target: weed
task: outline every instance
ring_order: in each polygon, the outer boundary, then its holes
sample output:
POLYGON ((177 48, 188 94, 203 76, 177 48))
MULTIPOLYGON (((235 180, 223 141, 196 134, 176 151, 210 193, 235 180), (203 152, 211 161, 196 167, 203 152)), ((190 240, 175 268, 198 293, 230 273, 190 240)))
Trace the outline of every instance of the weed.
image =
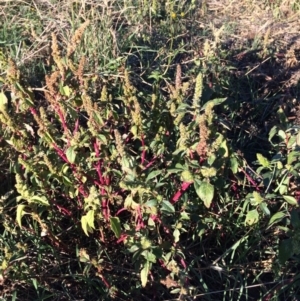
POLYGON ((59 0, 16 4, 7 1, 0 12, 5 21, 0 26, 0 153, 1 163, 0 236, 0 283, 4 298, 27 300, 112 300, 187 300, 191 298, 207 300, 276 300, 297 297, 299 274, 293 266, 298 266, 299 224, 298 210, 299 158, 298 106, 292 98, 297 98, 298 47, 292 32, 285 47, 278 42, 279 32, 300 13, 296 1, 241 1, 140 1, 68 2, 59 0))

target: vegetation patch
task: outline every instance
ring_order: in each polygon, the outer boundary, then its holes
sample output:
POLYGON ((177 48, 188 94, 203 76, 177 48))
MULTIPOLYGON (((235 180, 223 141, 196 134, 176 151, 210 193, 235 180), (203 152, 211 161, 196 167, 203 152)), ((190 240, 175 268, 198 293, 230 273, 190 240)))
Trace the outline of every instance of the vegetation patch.
POLYGON ((295 1, 114 1, 53 1, 5 2, 0 11, 3 22, 0 26, 0 220, 0 284, 3 300, 265 300, 299 300, 299 169, 300 144, 299 75, 299 4, 295 1))

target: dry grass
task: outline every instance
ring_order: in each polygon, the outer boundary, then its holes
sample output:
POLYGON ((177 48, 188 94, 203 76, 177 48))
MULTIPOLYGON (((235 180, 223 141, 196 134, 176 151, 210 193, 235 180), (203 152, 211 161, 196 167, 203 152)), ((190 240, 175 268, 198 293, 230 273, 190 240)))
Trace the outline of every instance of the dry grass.
POLYGON ((257 89, 258 92, 254 100, 252 93, 243 95, 244 101, 256 101, 265 99, 269 94, 276 95, 281 99, 276 106, 283 106, 288 109, 286 113, 295 116, 290 111, 294 112, 295 99, 298 94, 300 74, 300 59, 299 55, 300 47, 300 6, 298 1, 206 1, 207 13, 205 21, 201 20, 202 25, 209 26, 213 34, 218 32, 219 45, 225 46, 229 53, 232 51, 226 58, 238 68, 231 73, 240 79, 244 78, 258 84, 257 89))

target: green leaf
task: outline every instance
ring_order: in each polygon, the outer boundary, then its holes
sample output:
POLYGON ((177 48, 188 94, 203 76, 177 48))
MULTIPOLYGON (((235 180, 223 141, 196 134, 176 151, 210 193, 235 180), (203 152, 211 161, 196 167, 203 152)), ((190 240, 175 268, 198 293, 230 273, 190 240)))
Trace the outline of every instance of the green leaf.
POLYGON ((120 221, 118 217, 110 217, 110 225, 112 230, 117 238, 119 238, 121 234, 121 226, 120 221))
POLYGON ((94 222, 94 210, 89 210, 87 214, 86 213, 86 218, 88 226, 93 229, 95 229, 94 222))
POLYGON ((257 191, 254 191, 253 194, 253 199, 251 201, 251 205, 256 206, 263 202, 264 199, 262 197, 257 191))
POLYGON ((178 162, 175 166, 176 169, 180 169, 185 170, 186 168, 186 167, 179 163, 178 162))
POLYGON ((293 243, 291 238, 289 239, 287 239, 280 242, 279 249, 279 260, 281 264, 284 264, 293 254, 293 243))
POLYGON ((55 143, 54 139, 53 138, 50 133, 46 131, 43 136, 43 138, 44 138, 46 142, 50 144, 55 143))
POLYGON ((3 112, 7 110, 8 102, 8 100, 4 92, 1 92, 0 95, 0 112, 3 112))
POLYGON ((210 155, 207 160, 208 165, 212 166, 216 159, 217 158, 215 153, 214 153, 210 155))
POLYGON ((270 165, 270 163, 267 158, 265 158, 262 154, 258 153, 256 155, 258 160, 261 166, 262 165, 264 167, 269 167, 270 165))
POLYGON ((203 201, 205 206, 208 208, 209 208, 213 199, 214 195, 214 186, 211 184, 207 182, 203 181, 199 187, 197 183, 196 186, 194 181, 194 186, 197 194, 202 201, 203 201))
POLYGON ((83 217, 82 215, 81 222, 82 228, 86 235, 88 236, 90 235, 88 234, 93 232, 93 229, 90 227, 88 219, 86 215, 84 215, 83 217))
POLYGON ((149 272, 149 262, 147 261, 144 266, 140 273, 141 280, 142 286, 143 287, 145 287, 147 283, 147 280, 149 272))
POLYGON ((23 205, 19 205, 18 204, 17 209, 16 219, 19 226, 22 227, 21 221, 22 217, 24 214, 24 208, 27 206, 23 205))
POLYGON ((265 215, 269 216, 270 214, 270 210, 268 208, 266 203, 264 202, 263 202, 259 204, 259 206, 264 213, 265 215))
POLYGON ((248 214, 247 212, 245 223, 251 226, 252 225, 257 223, 259 219, 259 215, 257 210, 255 208, 254 210, 248 211, 248 214))
POLYGON ((190 105, 186 103, 182 103, 177 107, 176 112, 177 113, 184 113, 186 112, 189 107, 190 109, 190 105))
POLYGON ((282 195, 288 192, 288 186, 282 183, 280 183, 281 185, 279 187, 279 193, 282 195))
POLYGON ((121 161, 122 169, 123 171, 127 173, 134 174, 135 172, 133 170, 135 163, 135 161, 131 158, 129 158, 125 156, 123 156, 121 161))
POLYGON ((68 148, 66 152, 66 156, 69 162, 72 164, 75 162, 76 156, 76 152, 74 151, 75 147, 76 146, 72 146, 68 148))
POLYGON ((287 157, 287 164, 290 165, 295 161, 296 161, 299 156, 300 155, 298 151, 293 151, 289 153, 287 157))
POLYGON ((93 116, 94 114, 94 120, 99 124, 97 125, 103 126, 104 124, 104 122, 101 116, 98 112, 94 112, 93 116))
POLYGON ((268 226, 270 226, 281 221, 286 215, 284 212, 278 212, 274 214, 271 218, 268 224, 268 226))
POLYGON ((299 148, 300 144, 300 130, 297 134, 296 139, 296 144, 299 148))
POLYGON ((230 166, 233 173, 236 174, 238 171, 238 166, 239 168, 238 163, 238 162, 237 158, 233 157, 231 157, 230 160, 230 166))
POLYGON ((156 263, 156 256, 151 252, 147 250, 146 250, 141 253, 147 261, 154 263, 156 263))
POLYGON ((36 291, 38 291, 38 287, 39 285, 36 278, 32 278, 32 282, 34 287, 36 291))
POLYGON ((180 231, 177 229, 175 229, 173 233, 175 243, 177 243, 179 241, 180 235, 180 231))
POLYGON ((19 84, 21 83, 15 82, 15 84, 18 90, 24 93, 25 95, 26 93, 26 92, 22 86, 19 84))
POLYGON ((159 71, 153 71, 150 76, 148 76, 149 79, 153 78, 154 79, 157 81, 160 79, 164 78, 163 77, 159 71))
POLYGON ((71 95, 71 91, 72 91, 69 86, 63 86, 60 92, 62 93, 62 95, 69 97, 71 95))
POLYGON ((205 110, 206 106, 210 103, 212 102, 214 105, 214 106, 218 105, 222 103, 226 100, 228 99, 226 98, 218 98, 211 100, 207 102, 202 106, 201 111, 205 110))
POLYGON ((223 158, 227 158, 229 156, 229 152, 226 140, 225 139, 222 143, 221 142, 220 149, 224 150, 222 152, 223 158))
POLYGON ((138 133, 138 127, 135 125, 134 125, 131 127, 131 131, 134 137, 136 137, 138 133))
POLYGON ((73 183, 72 182, 68 177, 63 175, 62 177, 63 181, 63 184, 67 186, 72 186, 73 183))
POLYGON ((129 252, 133 253, 139 250, 139 247, 136 245, 132 245, 129 250, 129 252))
POLYGON ((35 137, 35 134, 33 129, 29 124, 23 123, 24 126, 28 133, 29 132, 32 136, 33 137, 35 137))
POLYGON ((228 249, 226 250, 224 254, 228 253, 232 250, 236 251, 235 250, 244 242, 247 241, 249 236, 247 235, 246 235, 242 237, 237 241, 228 249))
POLYGON ((148 223, 149 228, 153 229, 153 228, 155 225, 155 223, 151 217, 149 217, 148 220, 147 225, 148 223))
POLYGON ((107 139, 105 135, 101 134, 99 134, 98 137, 103 144, 106 145, 107 145, 107 139))
POLYGON ((156 177, 157 176, 162 173, 162 170, 155 170, 153 171, 147 176, 146 181, 147 182, 152 179, 156 177))
POLYGON ((132 195, 129 194, 126 198, 124 202, 124 208, 129 209, 129 211, 132 207, 133 202, 134 203, 132 196, 132 195))
POLYGON ((181 181, 186 182, 192 183, 194 181, 193 174, 188 170, 184 170, 183 172, 182 170, 181 177, 181 181))
POLYGON ((44 196, 34 196, 30 198, 30 201, 32 201, 41 205, 49 206, 49 203, 46 197, 44 196))
POLYGON ((180 220, 190 220, 191 219, 189 214, 186 212, 184 211, 180 213, 180 220))
POLYGON ((172 173, 173 174, 181 173, 183 169, 181 168, 176 168, 172 169, 168 169, 167 172, 167 173, 164 177, 165 180, 166 178, 169 179, 169 177, 172 173))
POLYGON ((295 146, 297 142, 297 137, 298 136, 294 135, 290 137, 288 141, 287 148, 295 148, 295 146))
POLYGON ((283 130, 279 130, 278 133, 278 135, 281 139, 283 142, 286 138, 286 134, 283 130))
POLYGON ((175 209, 174 207, 169 201, 163 200, 161 204, 161 210, 164 211, 168 212, 169 213, 175 213, 175 209))
POLYGON ((294 206, 297 205, 298 205, 298 203, 296 199, 297 198, 291 197, 293 196, 283 195, 284 200, 288 202, 289 204, 294 206))
POLYGON ((277 132, 277 126, 273 126, 269 133, 268 138, 269 141, 271 142, 272 139, 277 132))
POLYGON ((156 201, 158 200, 153 199, 148 201, 143 205, 146 207, 156 207, 158 202, 156 201))

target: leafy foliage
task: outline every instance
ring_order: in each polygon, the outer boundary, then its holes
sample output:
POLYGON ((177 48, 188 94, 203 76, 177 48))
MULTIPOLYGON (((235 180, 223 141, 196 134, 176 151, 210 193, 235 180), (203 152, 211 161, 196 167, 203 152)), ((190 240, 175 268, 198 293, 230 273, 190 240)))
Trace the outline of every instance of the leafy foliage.
MULTIPOLYGON (((299 215, 297 210, 299 194, 299 131, 280 106, 275 111, 276 123, 262 136, 253 133, 254 138, 238 124, 243 117, 231 85, 243 84, 232 75, 233 66, 224 63, 232 54, 223 52, 220 40, 222 29, 211 29, 212 41, 203 28, 203 39, 199 43, 197 30, 193 31, 197 18, 207 14, 206 1, 150 1, 134 2, 108 1, 94 8, 91 3, 85 4, 85 22, 72 19, 83 10, 75 2, 70 10, 72 33, 66 38, 54 31, 49 32, 50 52, 44 54, 39 88, 34 84, 27 70, 13 58, 12 49, 0 55, 0 134, 0 156, 3 169, 1 193, 1 212, 0 283, 6 285, 14 281, 18 294, 28 287, 38 299, 57 298, 61 300, 78 298, 96 300, 126 299, 161 300, 172 298, 202 297, 206 300, 251 300, 251 284, 266 282, 265 273, 278 279, 285 273, 284 264, 299 261, 299 215), (238 148, 253 140, 265 143, 244 154, 238 148), (268 268, 258 266, 257 262, 269 262, 268 268), (95 55, 98 46, 106 55, 95 55), (197 46, 199 53, 190 56, 197 46), (52 283, 56 277, 59 283, 52 283)), ((271 105, 261 102, 252 113, 254 119, 271 105)), ((291 280, 287 276, 292 294, 297 290, 297 276, 291 280)), ((36 32, 44 32, 37 21, 32 25, 31 34, 37 37, 36 32)), ((259 295, 267 298, 276 294, 271 287, 259 295)), ((264 43, 259 53, 264 60, 269 48, 264 43)), ((6 296, 17 298, 10 290, 6 296)))

